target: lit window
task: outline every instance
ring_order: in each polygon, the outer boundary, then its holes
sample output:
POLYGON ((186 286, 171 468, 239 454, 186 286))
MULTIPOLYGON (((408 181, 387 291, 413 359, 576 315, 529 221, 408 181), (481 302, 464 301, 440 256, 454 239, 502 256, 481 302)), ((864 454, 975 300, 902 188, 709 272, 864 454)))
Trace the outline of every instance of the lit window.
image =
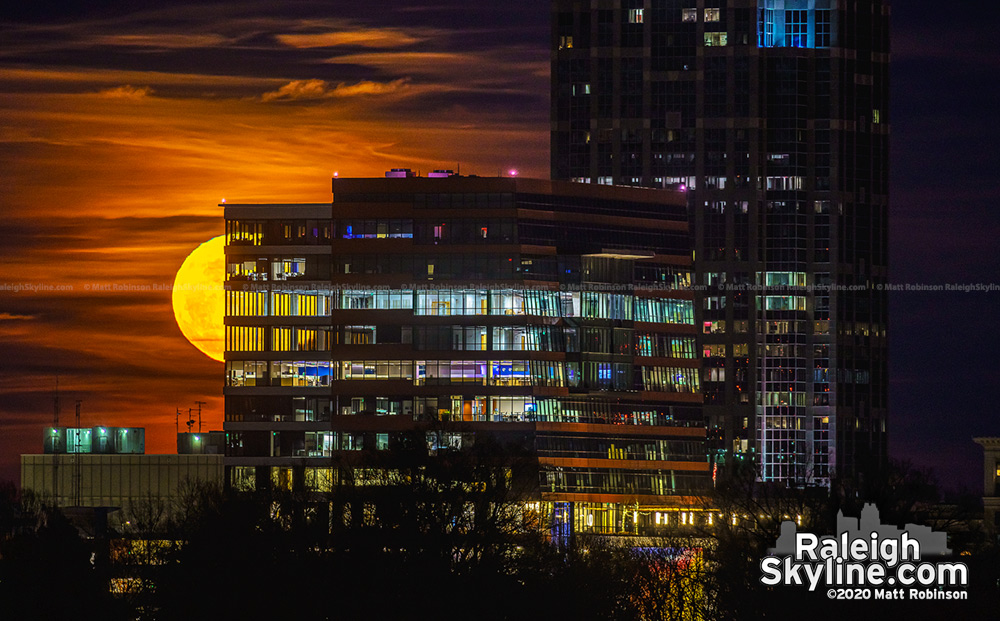
POLYGON ((682 22, 696 22, 698 13, 697 8, 683 8, 682 11, 682 22))
POLYGON ((706 8, 704 12, 704 22, 718 22, 720 19, 720 8, 706 8))
POLYGON ((704 42, 705 46, 723 46, 727 45, 727 33, 723 32, 706 32, 704 35, 704 42))
POLYGON ((725 333, 725 321, 707 321, 703 323, 703 332, 706 334, 720 334, 725 333))
POLYGON ((704 347, 703 357, 725 357, 725 344, 706 344, 704 347))
POLYGON ((597 367, 598 371, 598 380, 611 380, 611 363, 598 363, 597 367))
POLYGON ((629 17, 629 23, 638 24, 643 23, 643 9, 639 8, 640 9, 630 9, 628 17, 629 17))
POLYGON ((774 9, 760 9, 758 20, 758 46, 763 47, 774 47, 774 9))
POLYGON ((880 117, 880 110, 878 109, 873 109, 872 118, 872 123, 877 124, 881 122, 880 117))
POLYGON ((573 49, 573 36, 560 36, 559 42, 558 49, 573 49))
POLYGON ((785 10, 785 47, 792 47, 803 48, 807 47, 807 16, 808 12, 804 10, 785 10))
POLYGON ((271 467, 271 475, 272 487, 274 490, 287 491, 291 491, 293 486, 293 474, 291 468, 275 467, 271 467))

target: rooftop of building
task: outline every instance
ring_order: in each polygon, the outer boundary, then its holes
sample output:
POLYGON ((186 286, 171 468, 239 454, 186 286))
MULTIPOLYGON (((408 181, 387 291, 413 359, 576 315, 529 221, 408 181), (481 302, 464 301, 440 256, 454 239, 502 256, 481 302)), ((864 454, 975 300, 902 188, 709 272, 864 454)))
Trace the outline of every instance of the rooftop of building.
POLYGON ((680 206, 686 205, 686 196, 679 190, 589 184, 514 176, 483 177, 452 174, 423 177, 417 174, 389 176, 394 171, 388 171, 385 177, 334 177, 332 185, 336 201, 336 192, 349 193, 363 190, 391 193, 408 193, 437 192, 446 193, 469 192, 494 192, 503 193, 559 195, 584 199, 622 200, 653 203, 664 203, 680 206))
MULTIPOLYGON (((333 177, 332 184, 334 202, 338 202, 336 194, 384 194, 387 201, 391 195, 430 193, 501 193, 555 195, 586 200, 607 200, 665 204, 685 208, 687 199, 683 190, 622 186, 600 185, 513 176, 486 177, 473 175, 465 176, 446 171, 436 171, 424 177, 407 169, 394 169, 382 177, 333 177)), ((329 208, 331 203, 229 203, 224 200, 218 205, 227 208, 274 208, 318 209, 329 208)))

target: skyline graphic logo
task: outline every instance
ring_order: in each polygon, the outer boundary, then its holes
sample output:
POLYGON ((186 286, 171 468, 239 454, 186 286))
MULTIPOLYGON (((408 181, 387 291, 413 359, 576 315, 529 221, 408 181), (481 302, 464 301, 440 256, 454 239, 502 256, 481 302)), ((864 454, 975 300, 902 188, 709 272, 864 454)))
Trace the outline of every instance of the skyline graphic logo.
POLYGON ((783 521, 777 542, 760 563, 762 585, 806 586, 810 592, 826 587, 828 599, 883 599, 887 600, 926 599, 967 599, 968 569, 967 564, 938 560, 951 555, 946 533, 934 531, 929 527, 912 524, 899 528, 881 523, 877 506, 866 503, 859 518, 849 518, 838 512, 835 536, 798 532, 794 521, 783 521))

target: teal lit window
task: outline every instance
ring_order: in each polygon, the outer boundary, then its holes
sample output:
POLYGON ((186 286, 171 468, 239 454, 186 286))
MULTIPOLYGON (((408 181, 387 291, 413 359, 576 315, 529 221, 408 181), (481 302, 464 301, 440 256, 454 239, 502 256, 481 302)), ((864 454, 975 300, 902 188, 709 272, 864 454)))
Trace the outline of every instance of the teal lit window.
POLYGON ((803 48, 808 46, 808 12, 804 10, 785 10, 785 40, 784 38, 785 47, 794 47, 803 48))
POLYGON ((758 47, 821 48, 835 46, 835 23, 836 15, 829 0, 757 0, 758 47))
POLYGON ((770 9, 760 8, 758 22, 758 47, 774 47, 774 10, 770 9))

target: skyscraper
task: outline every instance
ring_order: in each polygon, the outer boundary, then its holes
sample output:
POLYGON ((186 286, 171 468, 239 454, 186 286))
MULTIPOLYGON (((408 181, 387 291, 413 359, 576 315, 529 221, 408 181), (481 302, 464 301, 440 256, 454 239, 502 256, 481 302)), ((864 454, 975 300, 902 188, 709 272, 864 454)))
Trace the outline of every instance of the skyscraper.
POLYGON ((590 183, 685 188, 694 235, 696 284, 703 288, 696 313, 705 361, 703 384, 709 430, 719 454, 751 456, 759 463, 761 479, 797 485, 828 485, 835 474, 855 475, 880 466, 886 460, 887 373, 887 279, 889 2, 869 0, 554 0, 552 20, 552 178, 590 183))
POLYGON ((227 482, 235 489, 328 493, 339 481, 354 480, 391 459, 392 445, 404 434, 420 434, 431 451, 458 449, 484 435, 524 437, 538 458, 533 498, 579 532, 634 532, 664 524, 668 513, 694 509, 694 497, 711 485, 700 393, 700 368, 690 280, 690 240, 683 196, 675 192, 605 187, 526 179, 461 177, 442 172, 425 179, 397 169, 380 178, 333 180, 333 203, 300 205, 225 205, 227 237, 226 384, 227 482))

